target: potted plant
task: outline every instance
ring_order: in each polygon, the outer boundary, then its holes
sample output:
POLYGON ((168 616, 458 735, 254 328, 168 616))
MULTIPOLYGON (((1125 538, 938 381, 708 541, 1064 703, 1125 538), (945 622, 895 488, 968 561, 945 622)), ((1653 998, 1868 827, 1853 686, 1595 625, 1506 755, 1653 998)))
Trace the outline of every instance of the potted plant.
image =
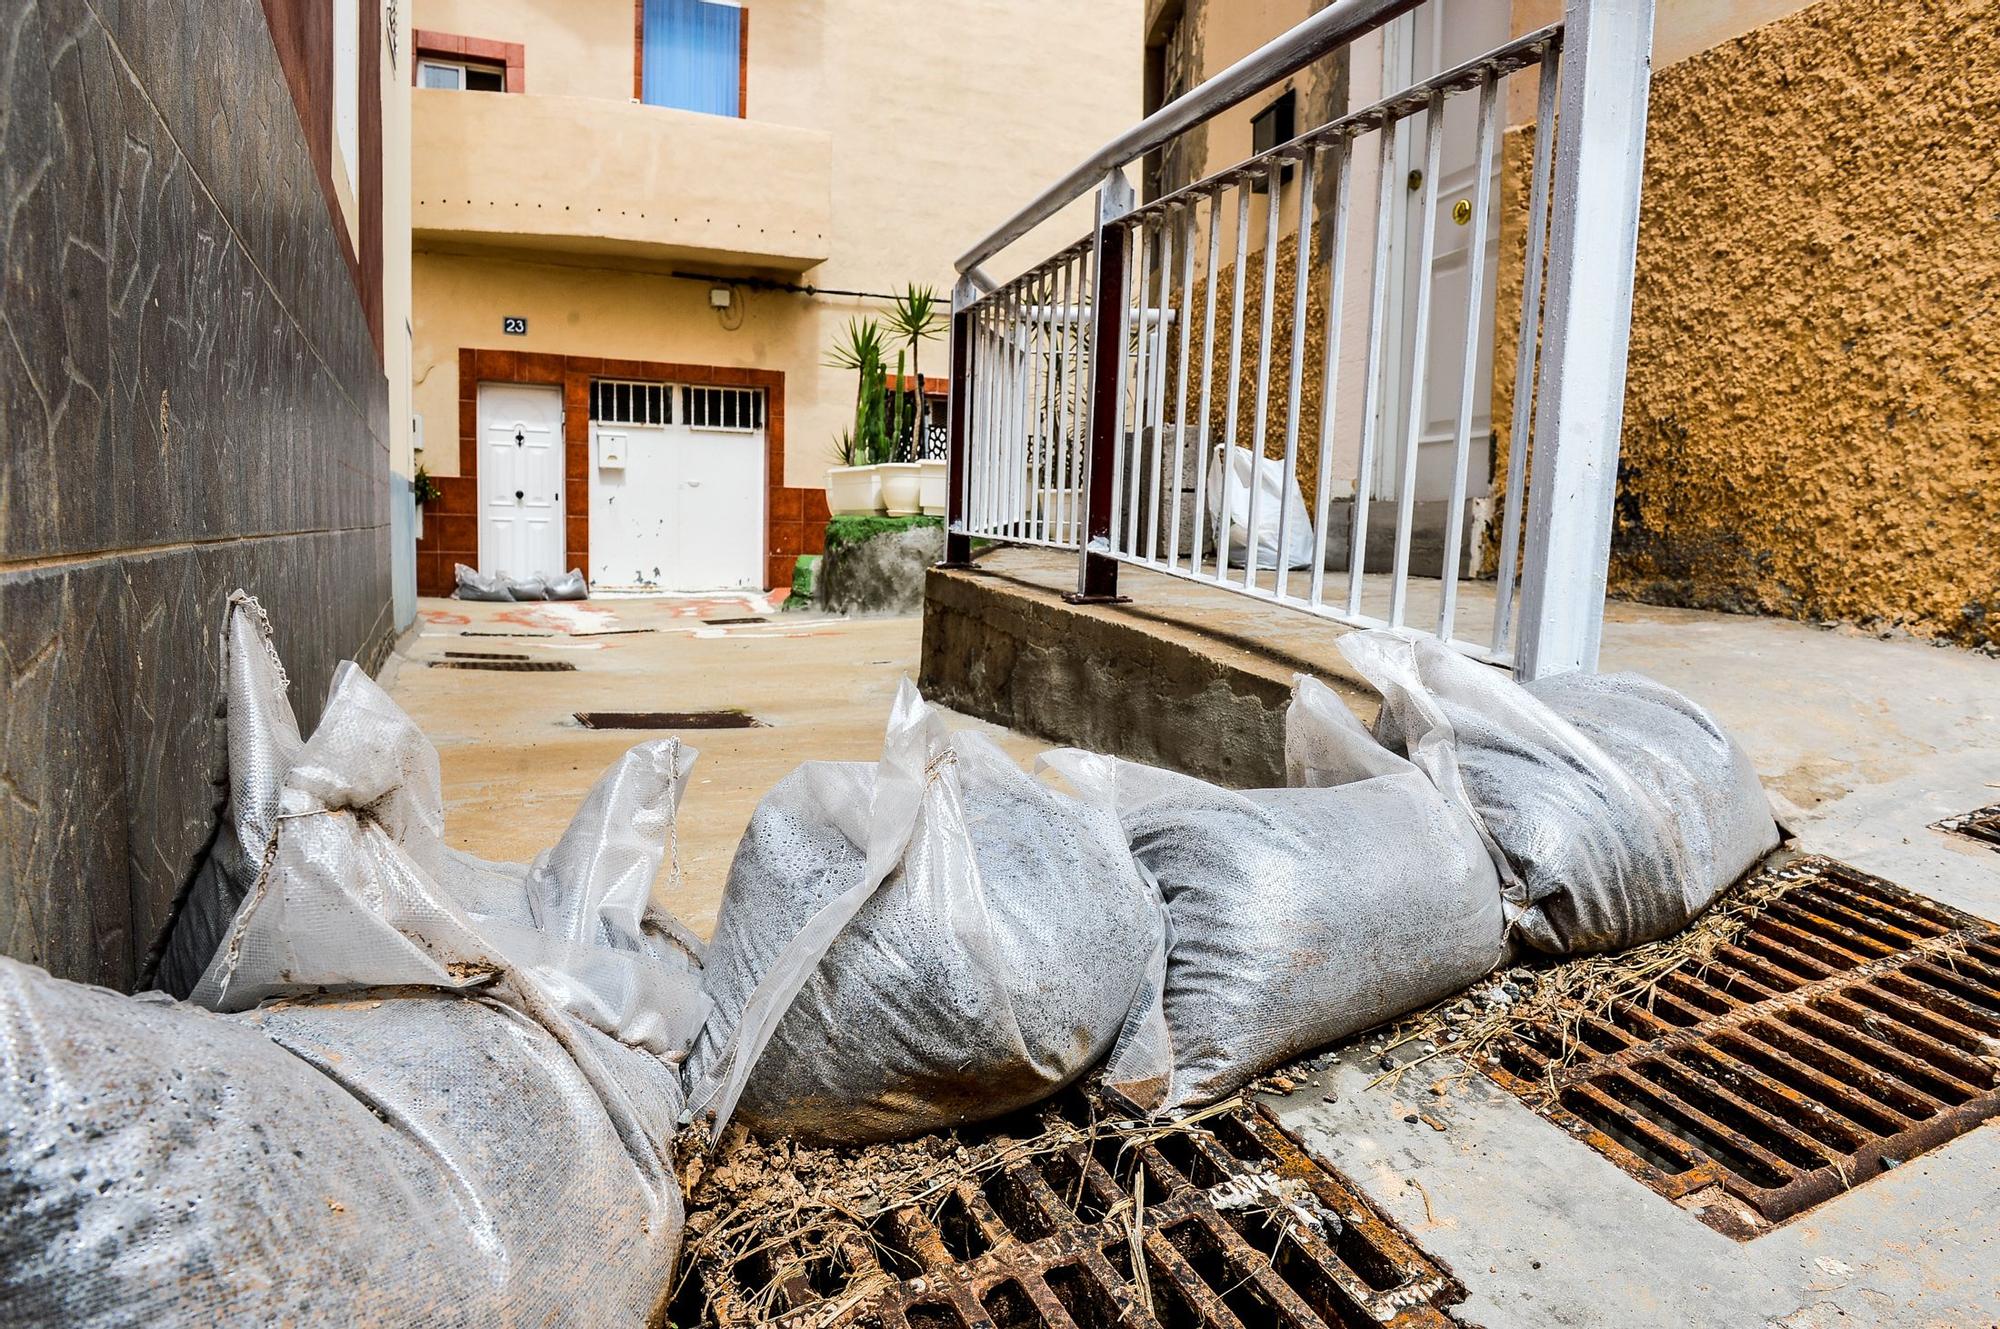
POLYGON ((423 464, 419 463, 416 467, 411 482, 415 510, 414 533, 417 540, 421 541, 424 534, 424 510, 427 505, 441 498, 441 492, 423 464))
POLYGON ((837 464, 827 471, 826 486, 829 510, 835 515, 871 515, 883 511, 880 464, 888 458, 889 445, 884 406, 883 336, 875 320, 850 320, 825 362, 831 367, 855 370, 857 377, 855 424, 836 441, 837 464))
POLYGON ((942 321, 935 287, 908 284, 904 293, 896 298, 888 319, 890 330, 908 345, 914 389, 911 455, 918 465, 920 511, 932 515, 946 515, 948 464, 944 455, 934 455, 928 428, 928 401, 920 361, 921 343, 941 335, 942 321))

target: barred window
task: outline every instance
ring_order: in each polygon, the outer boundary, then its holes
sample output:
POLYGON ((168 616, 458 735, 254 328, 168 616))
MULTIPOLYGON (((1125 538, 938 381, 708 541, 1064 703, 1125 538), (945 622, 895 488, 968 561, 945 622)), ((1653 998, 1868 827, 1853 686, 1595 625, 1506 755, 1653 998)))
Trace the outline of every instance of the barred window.
POLYGON ((670 385, 616 380, 594 380, 591 385, 589 418, 595 422, 629 425, 664 425, 673 423, 673 395, 670 385))
POLYGON ((693 428, 720 431, 751 432, 764 425, 764 392, 760 389, 721 387, 690 387, 682 388, 683 421, 693 428))

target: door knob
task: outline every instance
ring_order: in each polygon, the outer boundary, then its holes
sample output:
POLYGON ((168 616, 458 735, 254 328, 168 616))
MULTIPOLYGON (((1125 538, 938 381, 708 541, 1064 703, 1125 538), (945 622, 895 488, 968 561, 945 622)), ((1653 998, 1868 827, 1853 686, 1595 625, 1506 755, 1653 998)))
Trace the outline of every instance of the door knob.
POLYGON ((517 489, 516 494, 517 501, 524 500, 524 491, 517 489))

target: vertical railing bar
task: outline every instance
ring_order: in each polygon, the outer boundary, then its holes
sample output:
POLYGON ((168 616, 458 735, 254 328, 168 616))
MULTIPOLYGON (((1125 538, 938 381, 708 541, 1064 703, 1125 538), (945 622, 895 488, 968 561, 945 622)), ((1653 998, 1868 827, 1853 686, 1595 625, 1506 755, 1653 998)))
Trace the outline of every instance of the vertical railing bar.
MULTIPOLYGON (((1123 261, 1117 295, 1120 326, 1124 334, 1115 345, 1117 390, 1114 403, 1112 445, 1111 524, 1107 533, 1110 553, 1120 552, 1119 534, 1122 528, 1125 459, 1124 440, 1127 406, 1128 377, 1137 377, 1128 351, 1134 270, 1143 260, 1132 226, 1120 225, 1116 230, 1116 242, 1121 245, 1123 261)), ((1099 344, 1100 353, 1112 348, 1107 344, 1099 344)))
POLYGON ((1010 522, 1017 532, 1025 533, 1028 527, 1027 510, 1027 471, 1031 445, 1034 363, 1032 345, 1035 333, 1030 307, 1027 303, 1029 284, 1017 282, 1014 288, 1015 329, 1014 336, 1017 358, 1014 444, 1009 473, 1012 486, 1009 514, 1010 522))
POLYGON ((1190 575, 1200 577, 1207 533, 1206 493, 1208 473, 1214 449, 1209 434, 1211 418, 1210 413, 1215 363, 1215 326, 1220 248, 1221 192, 1219 188, 1209 192, 1209 240, 1206 257, 1203 371, 1197 421, 1198 436, 1201 440, 1201 453, 1196 462, 1196 485, 1194 522, 1190 555, 1190 575))
POLYGON ((1051 543, 1065 543, 1066 479, 1067 453, 1071 437, 1071 421, 1067 418, 1068 377, 1075 369, 1073 353, 1069 342, 1071 279, 1075 259, 1066 259, 1054 275, 1054 289, 1059 302, 1052 314, 1055 343, 1054 357, 1051 362, 1053 394, 1051 449, 1049 472, 1050 497, 1047 506, 1051 543))
POLYGON ((986 491, 992 472, 989 443, 992 426, 992 381, 995 371, 991 332, 993 313, 993 300, 988 296, 976 307, 975 344, 980 348, 975 354, 975 425, 972 438, 972 461, 968 477, 967 520, 969 532, 985 533, 986 491))
POLYGON ((1468 261, 1466 330, 1459 407, 1454 439, 1452 484, 1445 519, 1444 544, 1441 566, 1441 596, 1437 635, 1448 642, 1453 633, 1466 498, 1472 416, 1480 343, 1490 328, 1482 326, 1483 290, 1486 277, 1486 249, 1496 133, 1497 75, 1489 68, 1482 77, 1479 98, 1472 243, 1468 261))
POLYGON ((1288 385, 1288 407, 1284 449, 1283 485, 1280 504, 1274 589, 1280 600, 1286 596, 1290 566, 1288 543, 1292 497, 1296 493, 1298 440, 1302 411, 1303 368, 1311 273, 1311 228, 1314 210, 1313 195, 1319 150, 1308 147, 1301 159, 1291 355, 1288 385))
POLYGON ((949 328, 951 362, 948 371, 946 547, 945 563, 959 567, 969 563, 969 538, 965 531, 967 516, 967 485, 972 467, 971 416, 975 406, 971 391, 975 373, 976 312, 970 307, 972 285, 962 278, 953 290, 949 328))
POLYGON ((1262 492, 1261 478, 1268 432, 1269 380, 1273 357, 1271 343, 1276 290, 1276 265, 1281 205, 1282 169, 1279 159, 1272 158, 1266 166, 1266 222, 1254 417, 1252 421, 1250 488, 1247 510, 1244 587, 1249 590, 1257 585, 1258 545, 1262 492))
POLYGON ((1351 509, 1351 548, 1346 611, 1351 618, 1360 616, 1375 454, 1379 439, 1385 369, 1382 330, 1386 323, 1391 241, 1390 229, 1394 211, 1394 141, 1402 121, 1385 121, 1380 131, 1379 172, 1370 316, 1360 452, 1356 488, 1351 509))
POLYGON ((1146 231, 1151 218, 1142 217, 1132 229, 1132 266, 1126 270, 1126 282, 1132 286, 1132 320, 1125 325, 1132 329, 1132 429, 1118 429, 1118 479, 1122 485, 1113 509, 1118 515, 1115 528, 1124 532, 1123 540, 1113 540, 1121 555, 1138 553, 1138 497, 1140 493, 1138 435, 1146 426, 1146 389, 1149 383, 1146 362, 1146 231), (1125 438, 1130 431, 1130 445, 1125 438))
POLYGON ((1428 344, 1436 244, 1437 205, 1445 93, 1432 91, 1426 113, 1424 178, 1420 211, 1422 226, 1419 251, 1411 368, 1398 499, 1398 514, 1389 623, 1394 628, 1404 623, 1420 447, 1427 390, 1428 344))
POLYGON ((1329 283, 1325 337, 1323 349, 1323 375, 1314 523, 1315 551, 1309 602, 1316 608, 1322 604, 1328 532, 1328 512, 1331 494, 1333 425, 1338 384, 1351 180, 1353 136, 1342 136, 1331 148, 1338 155, 1333 233, 1329 263, 1329 283))
POLYGON ((1556 127, 1555 120, 1561 46, 1553 43, 1545 49, 1539 72, 1538 102, 1529 214, 1523 265, 1523 281, 1507 476, 1498 564, 1492 648, 1496 656, 1509 654, 1527 464, 1534 416, 1535 375, 1540 333, 1541 291, 1546 264, 1546 229, 1556 127))
POLYGON ((1000 409, 995 413, 1000 432, 996 441, 996 478, 994 500, 993 528, 997 536, 1005 538, 1011 533, 1014 485, 1013 470, 1016 407, 1019 399, 1018 377, 1019 363, 1016 341, 1018 330, 1018 305, 1015 289, 1011 285, 1003 292, 1000 341, 1005 369, 1000 398, 1000 409))
POLYGON ((1193 286, 1195 230, 1195 205, 1191 200, 1176 208, 1183 231, 1179 333, 1178 380, 1175 396, 1175 440, 1172 499, 1170 506, 1167 566, 1178 566, 1182 502, 1182 480, 1186 466, 1186 406, 1189 393, 1188 374, 1192 318, 1191 309, 1193 286))
POLYGON ((1097 194, 1091 246, 1096 250, 1091 329, 1090 437, 1083 487, 1088 512, 1079 543, 1078 601, 1099 602, 1116 597, 1119 565, 1113 553, 1115 519, 1116 445, 1122 415, 1129 277, 1126 248, 1128 228, 1121 221, 1133 208, 1134 192, 1121 171, 1107 172, 1097 194))
POLYGON ((1160 265, 1158 322, 1148 336, 1154 340, 1153 355, 1154 362, 1151 424, 1152 442, 1147 454, 1151 465, 1151 481, 1148 499, 1148 524, 1145 556, 1149 562, 1157 562, 1160 498, 1164 477, 1162 471, 1168 360, 1169 314, 1172 309, 1173 249, 1172 213, 1162 210, 1159 223, 1160 237, 1159 243, 1160 265))
POLYGON ((1235 484, 1233 458, 1239 411, 1245 275, 1251 192, 1247 177, 1238 176, 1233 183, 1238 195, 1229 370, 1227 386, 1229 392, 1222 449, 1222 489, 1216 567, 1217 580, 1227 580, 1231 557, 1230 542, 1234 527, 1232 509, 1235 484))
POLYGON ((1034 520, 1033 467, 1037 431, 1036 414, 1039 403, 1038 378, 1040 327, 1035 315, 1034 300, 1038 279, 1031 273, 1018 283, 1022 313, 1023 368, 1021 449, 1019 459, 1021 497, 1016 506, 1016 521, 1025 538, 1033 538, 1034 520))
POLYGON ((1042 292, 1039 321, 1043 334, 1042 366, 1043 388, 1040 398, 1042 422, 1034 459, 1035 511, 1042 540, 1050 539, 1051 474, 1054 450, 1059 433, 1057 379, 1059 351, 1057 335, 1059 311, 1055 307, 1057 269, 1051 268, 1043 273, 1040 284, 1042 292))
POLYGON ((1074 312, 1070 322, 1072 349, 1071 411, 1072 429, 1066 464, 1065 488, 1069 519, 1067 539, 1081 547, 1084 518, 1083 492, 1084 448, 1088 446, 1087 392, 1089 367, 1088 324, 1085 314, 1085 300, 1091 288, 1093 251, 1087 250, 1076 257, 1073 269, 1076 281, 1074 312))

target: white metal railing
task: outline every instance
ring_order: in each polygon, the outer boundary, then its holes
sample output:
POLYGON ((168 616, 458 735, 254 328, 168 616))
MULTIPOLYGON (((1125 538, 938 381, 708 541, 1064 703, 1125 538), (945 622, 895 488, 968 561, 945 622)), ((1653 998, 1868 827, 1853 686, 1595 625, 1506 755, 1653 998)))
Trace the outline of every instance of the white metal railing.
POLYGON ((1569 0, 1564 23, 1522 37, 1140 207, 1121 168, 1187 128, 1413 8, 1418 0, 1337 0, 1310 20, 1149 118, 1094 156, 1097 215, 1091 234, 1000 286, 986 281, 980 265, 1083 192, 1082 167, 963 256, 953 318, 950 561, 964 561, 973 537, 1076 551, 1079 599, 1115 597, 1119 564, 1143 566, 1357 625, 1412 625, 1527 677, 1596 665, 1629 321, 1652 0, 1569 0), (1491 508, 1494 579, 1467 585, 1494 604, 1475 618, 1465 603, 1476 368, 1498 322, 1487 308, 1492 227, 1517 226, 1524 239, 1507 473, 1491 508), (1440 148, 1448 109, 1463 100, 1474 108, 1475 169, 1462 297, 1441 308, 1432 274, 1440 204, 1440 148), (1418 558, 1419 464, 1433 328, 1453 330, 1461 350, 1442 517, 1434 562, 1418 558), (1526 207, 1498 220, 1491 205, 1502 96, 1510 78, 1537 81, 1534 150, 1526 207), (1400 141, 1422 139, 1417 263, 1411 296, 1394 309, 1400 141), (1309 365, 1307 328, 1315 301, 1326 311, 1318 359, 1309 365), (1396 314, 1410 322, 1408 361, 1389 344, 1396 314), (1344 373, 1343 348, 1359 337, 1366 368, 1344 373), (1292 244, 1294 272, 1280 285, 1282 241, 1292 244), (1286 345, 1273 345, 1277 313, 1291 315, 1286 345), (1301 465, 1311 464, 1311 495, 1300 495, 1301 465), (1370 162, 1373 200, 1356 197, 1370 162), (1323 186, 1330 216, 1315 216, 1323 186), (1357 217, 1370 236, 1352 244, 1357 217))

